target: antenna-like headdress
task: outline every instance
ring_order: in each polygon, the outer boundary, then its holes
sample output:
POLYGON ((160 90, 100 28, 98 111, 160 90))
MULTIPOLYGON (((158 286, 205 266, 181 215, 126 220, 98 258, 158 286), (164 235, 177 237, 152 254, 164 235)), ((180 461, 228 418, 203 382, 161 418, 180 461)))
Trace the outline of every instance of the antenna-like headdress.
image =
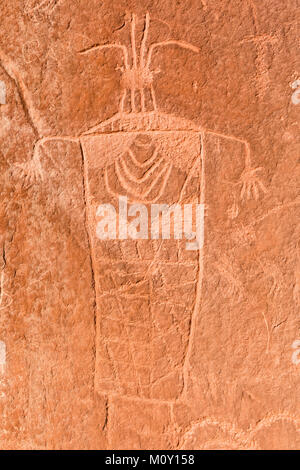
POLYGON ((125 112, 125 102, 130 101, 129 110, 132 112, 143 111, 141 112, 157 110, 154 88, 153 87, 153 72, 150 68, 153 51, 157 48, 162 46, 175 45, 195 52, 199 52, 199 48, 183 41, 173 40, 167 40, 160 42, 154 43, 147 47, 147 43, 150 23, 150 15, 146 12, 144 23, 144 30, 139 53, 136 45, 136 16, 134 13, 131 18, 131 62, 129 59, 129 52, 125 45, 117 43, 113 43, 102 45, 95 45, 80 52, 82 55, 97 50, 115 48, 120 49, 123 54, 124 67, 122 74, 122 86, 123 90, 120 105, 120 112, 125 112))

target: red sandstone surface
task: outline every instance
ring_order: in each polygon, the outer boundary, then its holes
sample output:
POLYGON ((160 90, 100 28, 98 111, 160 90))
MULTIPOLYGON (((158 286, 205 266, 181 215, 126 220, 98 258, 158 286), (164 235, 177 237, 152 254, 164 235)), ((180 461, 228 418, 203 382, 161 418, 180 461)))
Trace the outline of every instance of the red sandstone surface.
MULTIPOLYGON (((156 0, 12 0, 0 6, 0 449, 300 449, 300 324, 300 122, 299 0, 156 0), (129 207, 138 203, 149 217, 154 204, 201 205, 204 209, 204 242, 193 250, 186 250, 187 239, 150 238, 136 240, 119 233, 103 241, 99 235, 102 204, 110 204, 118 209, 120 195, 129 207)), ((124 222, 124 213, 116 213, 116 227, 124 222)))

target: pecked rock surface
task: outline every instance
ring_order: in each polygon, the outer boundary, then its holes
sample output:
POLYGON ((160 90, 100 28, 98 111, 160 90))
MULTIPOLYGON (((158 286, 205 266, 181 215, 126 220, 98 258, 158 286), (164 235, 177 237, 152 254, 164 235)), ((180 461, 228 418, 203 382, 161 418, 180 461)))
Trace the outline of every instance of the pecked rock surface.
MULTIPOLYGON (((300 449, 300 171, 299 112, 300 108, 299 7, 298 0, 183 0, 178 1, 12 0, 0 5, 0 449, 300 449), (100 205, 109 204, 119 210, 120 195, 130 205, 141 204, 149 217, 153 204, 204 204, 204 244, 198 250, 186 250, 187 239, 130 239, 120 236, 105 240, 99 238, 100 205)), ((115 220, 122 225, 125 216, 118 212, 115 220)))

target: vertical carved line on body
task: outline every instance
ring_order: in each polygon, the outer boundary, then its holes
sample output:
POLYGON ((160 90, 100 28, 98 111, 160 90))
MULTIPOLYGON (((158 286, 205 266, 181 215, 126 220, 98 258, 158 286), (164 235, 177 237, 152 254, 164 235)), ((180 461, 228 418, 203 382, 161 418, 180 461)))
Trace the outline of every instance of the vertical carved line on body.
MULTIPOLYGON (((195 303, 191 318, 191 324, 188 343, 183 369, 184 385, 183 391, 183 395, 187 395, 187 388, 189 376, 190 357, 192 352, 193 342, 195 335, 196 323, 200 309, 201 298, 204 269, 204 242, 202 247, 199 248, 198 269, 198 278, 196 292, 196 296, 195 303)), ((201 167, 200 180, 200 204, 204 204, 205 202, 205 136, 202 131, 199 135, 199 139, 200 153, 199 158, 201 167)))

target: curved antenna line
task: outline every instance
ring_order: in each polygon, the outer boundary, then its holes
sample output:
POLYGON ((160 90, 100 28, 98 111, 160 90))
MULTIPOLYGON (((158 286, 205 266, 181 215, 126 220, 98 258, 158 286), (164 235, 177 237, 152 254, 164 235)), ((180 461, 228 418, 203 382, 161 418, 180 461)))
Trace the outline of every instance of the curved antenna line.
POLYGON ((141 105, 141 109, 143 113, 144 112, 146 111, 145 104, 145 95, 144 90, 142 87, 140 90, 141 105))
POLYGON ((157 105, 156 100, 155 93, 153 85, 152 84, 150 88, 152 101, 153 102, 153 106, 155 111, 157 110, 157 105))
POLYGON ((135 100, 135 90, 133 86, 131 89, 131 104, 132 112, 135 112, 136 111, 135 100))
POLYGON ((135 35, 136 19, 136 15, 134 14, 132 15, 131 32, 131 40, 132 52, 133 64, 133 68, 137 69, 137 55, 136 46, 135 35))
POLYGON ((126 90, 124 90, 120 101, 120 113, 123 113, 124 111, 124 107, 126 96, 127 92, 126 94, 126 90))
POLYGON ((197 53, 200 49, 199 48, 188 43, 184 41, 172 40, 169 40, 165 41, 152 44, 149 49, 146 66, 147 68, 149 67, 151 62, 152 54, 155 48, 164 46, 175 45, 184 49, 187 49, 197 53))
POLYGON ((128 52, 126 46, 121 44, 113 43, 109 44, 103 45, 94 45, 88 48, 78 52, 80 53, 78 54, 86 54, 90 52, 92 52, 98 49, 100 50, 103 49, 118 48, 122 50, 123 54, 124 61, 125 67, 128 71, 129 67, 128 52))
POLYGON ((150 16, 148 12, 146 13, 145 22, 145 27, 142 41, 141 45, 140 56, 140 64, 141 68, 143 68, 145 64, 145 60, 146 44, 148 36, 150 21, 150 16))
MULTIPOLYGON (((133 69, 137 69, 137 56, 136 45, 135 36, 136 18, 135 14, 132 15, 131 30, 131 39, 132 55, 133 69)), ((136 112, 135 99, 135 89, 133 84, 131 84, 131 106, 132 112, 136 112)))

